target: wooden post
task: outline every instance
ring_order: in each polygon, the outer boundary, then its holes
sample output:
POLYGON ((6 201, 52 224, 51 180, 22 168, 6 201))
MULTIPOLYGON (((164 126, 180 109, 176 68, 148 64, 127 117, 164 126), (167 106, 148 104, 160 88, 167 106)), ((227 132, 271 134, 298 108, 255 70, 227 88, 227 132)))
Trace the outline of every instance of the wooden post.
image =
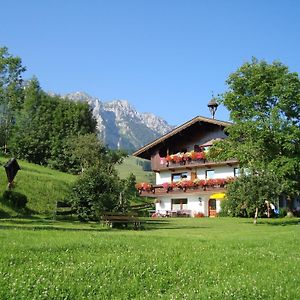
POLYGON ((266 201, 267 207, 267 218, 270 218, 270 205, 269 201, 266 201))

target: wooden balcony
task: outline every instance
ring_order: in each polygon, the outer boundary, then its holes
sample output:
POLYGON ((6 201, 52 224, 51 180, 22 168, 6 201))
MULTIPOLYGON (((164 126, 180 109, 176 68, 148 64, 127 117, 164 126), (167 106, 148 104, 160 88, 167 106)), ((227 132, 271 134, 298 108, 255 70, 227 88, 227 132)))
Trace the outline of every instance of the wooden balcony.
POLYGON ((205 159, 195 160, 186 161, 182 161, 177 163, 172 162, 168 162, 157 154, 151 158, 151 167, 154 172, 158 172, 170 170, 170 171, 181 170, 190 170, 198 168, 204 168, 208 169, 212 168, 216 166, 226 166, 226 165, 230 166, 237 165, 238 161, 235 159, 219 162, 210 161, 205 159))
POLYGON ((161 185, 153 185, 148 189, 143 191, 139 191, 140 195, 144 197, 148 197, 155 198, 162 196, 177 196, 190 195, 202 193, 200 194, 206 194, 210 195, 212 193, 221 193, 226 191, 226 189, 227 188, 218 186, 219 187, 199 187, 187 188, 185 189, 176 187, 170 190, 169 190, 165 188, 161 185))

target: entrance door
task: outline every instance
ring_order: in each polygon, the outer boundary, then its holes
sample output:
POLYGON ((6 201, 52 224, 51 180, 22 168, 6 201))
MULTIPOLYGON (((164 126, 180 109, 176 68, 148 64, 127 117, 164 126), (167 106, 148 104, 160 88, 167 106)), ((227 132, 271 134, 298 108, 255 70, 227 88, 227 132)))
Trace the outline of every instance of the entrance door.
POLYGON ((208 207, 209 209, 209 217, 215 217, 217 216, 216 205, 216 199, 209 199, 208 207))

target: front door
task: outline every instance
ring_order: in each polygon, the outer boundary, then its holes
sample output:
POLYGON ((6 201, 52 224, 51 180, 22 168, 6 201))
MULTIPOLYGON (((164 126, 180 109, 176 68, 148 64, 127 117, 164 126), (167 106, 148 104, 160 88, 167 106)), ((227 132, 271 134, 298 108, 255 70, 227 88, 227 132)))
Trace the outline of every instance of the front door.
POLYGON ((208 207, 209 209, 209 217, 215 217, 217 216, 216 205, 216 199, 209 199, 208 207))

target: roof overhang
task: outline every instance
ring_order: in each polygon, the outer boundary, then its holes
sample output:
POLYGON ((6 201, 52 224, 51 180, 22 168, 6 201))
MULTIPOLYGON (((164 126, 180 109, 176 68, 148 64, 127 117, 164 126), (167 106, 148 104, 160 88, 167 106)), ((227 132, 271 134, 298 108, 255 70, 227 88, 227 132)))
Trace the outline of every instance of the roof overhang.
POLYGON ((163 143, 170 138, 176 135, 181 133, 182 131, 195 124, 198 122, 202 122, 206 123, 220 126, 225 128, 233 124, 230 122, 222 121, 210 118, 203 117, 201 116, 197 116, 189 121, 177 127, 173 130, 159 138, 149 143, 135 152, 134 151, 133 156, 137 156, 143 158, 147 158, 152 149, 154 149, 158 144, 163 143))

